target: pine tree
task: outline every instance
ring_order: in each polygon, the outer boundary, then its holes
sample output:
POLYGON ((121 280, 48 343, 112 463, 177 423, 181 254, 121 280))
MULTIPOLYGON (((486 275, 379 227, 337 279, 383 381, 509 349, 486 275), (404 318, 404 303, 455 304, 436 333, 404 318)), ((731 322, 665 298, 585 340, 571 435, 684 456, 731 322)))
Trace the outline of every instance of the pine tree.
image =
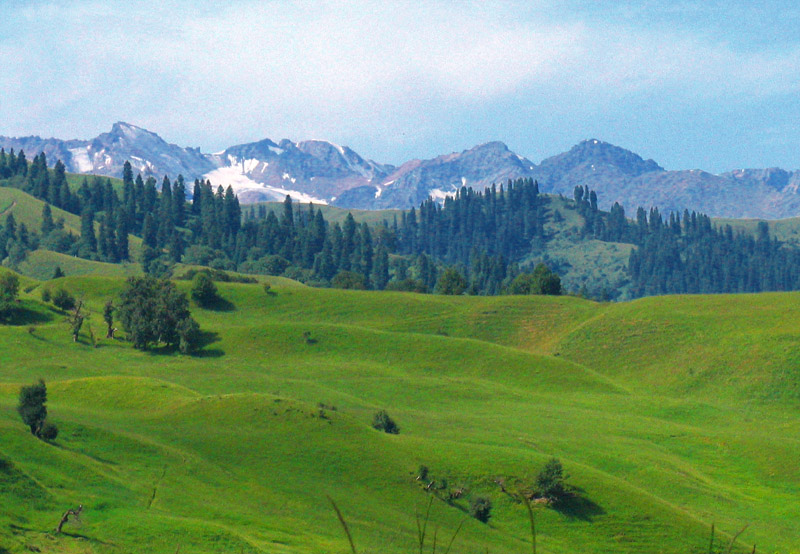
POLYGON ((47 236, 55 227, 52 216, 51 208, 49 204, 45 203, 42 210, 42 216, 41 233, 42 237, 47 236))
POLYGON ((123 214, 120 210, 117 215, 116 230, 115 234, 116 236, 117 259, 121 261, 129 260, 128 223, 127 214, 123 214))
POLYGON ((178 175, 173 190, 172 211, 173 209, 172 217, 174 226, 180 227, 184 227, 186 223, 186 213, 185 209, 186 203, 186 192, 184 179, 182 175, 178 175))
POLYGON ((375 257, 374 266, 372 270, 372 283, 374 288, 378 290, 384 290, 389 281, 389 261, 388 252, 384 245, 380 244, 377 249, 375 257))
POLYGON ((97 240, 94 228, 94 213, 89 205, 83 211, 81 215, 81 242, 84 249, 92 253, 97 252, 97 240))
POLYGON ((155 222, 152 214, 148 212, 145 216, 142 228, 142 238, 144 245, 153 248, 157 248, 157 230, 155 226, 155 222))

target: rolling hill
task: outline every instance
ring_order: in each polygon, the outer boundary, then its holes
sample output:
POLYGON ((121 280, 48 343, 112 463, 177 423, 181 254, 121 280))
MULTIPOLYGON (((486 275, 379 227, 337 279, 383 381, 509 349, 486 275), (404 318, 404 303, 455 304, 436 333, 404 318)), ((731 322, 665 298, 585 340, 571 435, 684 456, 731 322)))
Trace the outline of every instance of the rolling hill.
POLYGON ((455 297, 314 289, 273 277, 269 294, 258 284, 218 284, 230 306, 220 311, 192 309, 206 334, 204 348, 193 357, 163 351, 139 352, 122 341, 103 340, 93 349, 86 336, 72 344, 61 313, 37 300, 43 287, 63 286, 86 299, 95 331, 102 328, 101 306, 123 288, 122 278, 87 276, 44 282, 23 278, 22 311, 15 324, 0 327, 0 449, 3 502, 0 511, 0 543, 7 552, 113 553, 118 552, 346 552, 349 547, 326 495, 335 498, 361 552, 407 552, 415 549, 415 511, 424 510, 431 495, 414 477, 425 464, 432 478, 449 484, 434 496, 429 529, 443 545, 464 519, 453 552, 521 552, 530 549, 525 508, 496 484, 501 479, 509 491, 530 482, 546 460, 555 455, 563 462, 577 494, 558 508, 536 507, 539 553, 707 552, 711 522, 715 522, 720 549, 746 524, 750 525, 733 551, 798 552, 800 509, 796 503, 800 378, 794 369, 800 345, 800 294, 659 297, 618 304, 601 304, 570 297, 455 297), (53 445, 32 438, 13 411, 19 387, 41 377, 48 382, 50 415, 62 431, 53 445), (81 524, 56 537, 49 534, 63 510, 84 504, 81 524), (466 516, 470 497, 487 495, 494 505, 488 525, 466 516), (385 435, 369 427, 373 413, 385 408, 400 425, 400 435, 385 435), (465 497, 446 502, 444 492, 463 485, 465 497))

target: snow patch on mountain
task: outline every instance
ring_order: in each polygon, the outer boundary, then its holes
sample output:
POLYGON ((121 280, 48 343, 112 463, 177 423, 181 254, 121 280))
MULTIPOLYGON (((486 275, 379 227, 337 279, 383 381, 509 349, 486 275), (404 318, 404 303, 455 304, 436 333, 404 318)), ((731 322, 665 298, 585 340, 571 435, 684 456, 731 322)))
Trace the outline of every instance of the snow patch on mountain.
POLYGON ((211 182, 213 191, 219 186, 226 188, 230 186, 235 194, 241 198, 251 201, 283 200, 287 194, 294 200, 305 203, 312 202, 316 204, 327 204, 327 201, 309 194, 294 190, 262 184, 249 177, 242 169, 247 164, 243 163, 218 168, 204 175, 203 179, 211 182))
POLYGON ((69 149, 74 167, 81 173, 91 173, 94 168, 93 164, 89 157, 88 147, 80 147, 69 149))

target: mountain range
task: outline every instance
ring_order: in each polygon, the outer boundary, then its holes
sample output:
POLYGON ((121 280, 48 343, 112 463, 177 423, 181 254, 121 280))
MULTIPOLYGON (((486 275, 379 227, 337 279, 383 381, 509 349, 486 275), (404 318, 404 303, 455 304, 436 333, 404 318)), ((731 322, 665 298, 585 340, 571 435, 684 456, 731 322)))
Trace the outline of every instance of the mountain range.
POLYGON ((0 136, 0 148, 24 150, 29 158, 44 151, 50 164, 60 158, 70 172, 120 177, 126 159, 144 176, 183 175, 189 182, 201 177, 215 185, 232 186, 243 203, 283 199, 288 194, 300 201, 330 204, 353 209, 403 209, 418 205, 427 198, 443 199, 465 185, 477 189, 519 178, 537 179, 542 192, 571 196, 576 185, 586 186, 597 192, 602 209, 618 201, 631 216, 638 207, 657 207, 663 212, 694 210, 718 217, 775 219, 800 215, 800 172, 780 169, 739 169, 716 175, 700 170, 667 171, 653 160, 645 160, 633 152, 596 139, 585 140, 567 151, 536 163, 509 150, 503 142, 489 142, 470 149, 425 160, 414 159, 397 166, 367 160, 351 149, 321 140, 294 142, 286 139, 276 142, 269 139, 230 147, 221 152, 210 154, 166 142, 154 132, 120 121, 108 131, 91 140, 64 140, 34 136, 16 138, 0 136))

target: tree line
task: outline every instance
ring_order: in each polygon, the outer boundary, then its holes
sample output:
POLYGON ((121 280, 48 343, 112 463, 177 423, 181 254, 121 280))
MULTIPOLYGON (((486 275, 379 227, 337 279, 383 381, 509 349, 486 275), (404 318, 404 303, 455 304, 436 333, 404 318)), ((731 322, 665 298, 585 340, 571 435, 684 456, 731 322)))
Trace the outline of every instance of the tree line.
POLYGON ((663 216, 655 206, 648 211, 639 207, 633 220, 626 219, 624 208, 616 202, 608 212, 597 210, 596 195, 585 187, 576 187, 574 194, 577 209, 584 219, 583 234, 603 241, 632 243, 637 246, 630 254, 627 268, 631 281, 631 294, 635 297, 665 294, 690 293, 723 293, 800 290, 800 249, 783 243, 771 236, 767 222, 758 222, 756 236, 741 230, 735 232, 730 225, 716 226, 708 215, 685 210, 682 214, 673 212, 663 216))
MULTIPOLYGON (((491 294, 560 291, 547 269, 519 265, 534 250, 546 250, 545 223, 553 217, 539 193, 538 183, 530 179, 516 179, 478 191, 464 186, 441 204, 429 198, 418 207, 376 224, 358 223, 350 213, 341 224, 328 222, 319 207, 294 203, 288 196, 279 210, 268 210, 262 205, 243 209, 231 187, 214 189, 209 181, 194 180, 189 202, 184 177, 156 179, 135 175, 129 162, 124 165, 121 191, 107 177, 84 178, 79 187, 71 191, 62 162, 49 171, 44 152, 28 162, 23 153, 0 151, 0 179, 46 202, 38 231, 16 223, 11 213, 0 228, 0 258, 8 258, 12 266, 23 260, 28 252, 40 247, 93 260, 116 262, 131 260, 129 233, 142 239, 141 263, 146 273, 167 277, 173 264, 180 262, 242 272, 284 275, 313 285, 378 290, 386 289, 453 294, 491 294), (51 205, 81 217, 81 234, 77 236, 66 230, 63 219, 54 220, 51 205)), ((635 220, 627 219, 624 209, 616 202, 609 211, 599 210, 596 193, 580 185, 574 191, 574 207, 583 219, 582 238, 635 244, 628 266, 632 296, 672 293, 783 290, 800 289, 800 251, 772 239, 765 223, 756 236, 714 226, 707 215, 692 213, 661 215, 655 207, 648 212, 639 207, 635 220)))

